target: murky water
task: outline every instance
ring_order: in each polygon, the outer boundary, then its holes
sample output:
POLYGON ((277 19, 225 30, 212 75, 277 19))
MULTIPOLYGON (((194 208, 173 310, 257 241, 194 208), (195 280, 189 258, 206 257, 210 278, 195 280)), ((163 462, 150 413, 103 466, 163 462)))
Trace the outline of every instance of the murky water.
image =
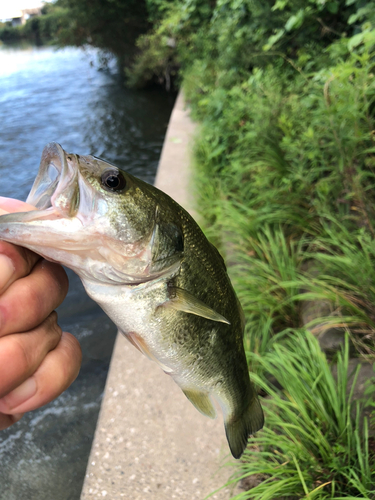
MULTIPOLYGON (((131 91, 125 89, 114 66, 107 71, 99 71, 96 64, 96 52, 67 49, 56 52, 53 48, 0 49, 0 195, 15 197, 25 200, 38 169, 42 149, 49 141, 59 142, 65 150, 80 154, 93 154, 108 160, 149 182, 154 178, 174 97, 159 90, 131 91)), ((86 296, 79 279, 69 271, 70 289, 67 299, 58 309, 60 326, 76 335, 83 348, 83 365, 78 379, 60 398, 39 410, 29 413, 18 423, 9 429, 0 433, 0 500, 75 500, 79 498, 116 332, 115 328, 99 307, 86 296)))

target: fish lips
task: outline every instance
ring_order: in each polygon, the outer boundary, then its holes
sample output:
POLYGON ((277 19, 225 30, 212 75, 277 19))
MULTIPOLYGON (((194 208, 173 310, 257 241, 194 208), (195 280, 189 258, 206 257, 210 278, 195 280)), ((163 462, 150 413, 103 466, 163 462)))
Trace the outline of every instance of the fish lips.
POLYGON ((69 216, 73 216, 76 211, 79 204, 78 171, 78 163, 74 155, 68 155, 58 143, 51 142, 43 150, 39 171, 26 201, 40 210, 45 210, 53 207, 59 211, 61 215, 69 216))

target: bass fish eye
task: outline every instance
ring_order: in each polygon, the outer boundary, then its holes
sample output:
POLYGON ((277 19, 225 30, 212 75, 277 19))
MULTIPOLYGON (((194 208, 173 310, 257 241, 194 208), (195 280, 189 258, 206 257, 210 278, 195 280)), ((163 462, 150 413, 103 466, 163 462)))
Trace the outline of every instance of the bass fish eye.
POLYGON ((102 174, 101 178, 101 182, 104 188, 111 191, 120 191, 124 189, 126 185, 126 182, 124 177, 120 171, 110 169, 112 170, 107 170, 102 174))

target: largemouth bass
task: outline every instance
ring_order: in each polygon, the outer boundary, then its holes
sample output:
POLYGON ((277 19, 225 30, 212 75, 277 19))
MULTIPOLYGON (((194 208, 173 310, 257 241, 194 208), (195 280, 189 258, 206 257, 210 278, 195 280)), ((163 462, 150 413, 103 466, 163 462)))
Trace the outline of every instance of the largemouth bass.
POLYGON ((89 296, 99 304, 130 342, 171 376, 194 406, 202 413, 213 419, 216 415, 213 399, 217 401, 223 413, 227 439, 233 456, 238 459, 246 448, 248 437, 263 426, 263 413, 256 393, 250 381, 243 343, 244 324, 242 310, 228 277, 223 259, 215 247, 209 243, 198 226, 189 214, 166 194, 109 163, 93 156, 82 156, 67 153, 57 143, 50 143, 43 151, 40 168, 26 202, 39 209, 31 212, 7 214, 0 217, 0 239, 29 248, 49 260, 66 265, 78 274, 89 296))

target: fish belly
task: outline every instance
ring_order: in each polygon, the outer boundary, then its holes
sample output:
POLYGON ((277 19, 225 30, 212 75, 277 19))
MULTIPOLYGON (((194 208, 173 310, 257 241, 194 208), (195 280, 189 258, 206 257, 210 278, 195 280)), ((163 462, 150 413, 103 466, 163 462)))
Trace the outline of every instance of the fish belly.
POLYGON ((216 416, 214 401, 217 401, 223 413, 226 434, 233 456, 237 458, 243 453, 249 435, 253 434, 263 426, 263 413, 255 391, 250 382, 243 346, 239 347, 230 343, 233 336, 228 331, 228 325, 162 306, 168 301, 167 284, 161 281, 134 286, 113 285, 104 285, 82 280, 87 292, 102 308, 132 344, 144 354, 159 365, 180 387, 191 403, 203 414, 211 418, 216 416))

